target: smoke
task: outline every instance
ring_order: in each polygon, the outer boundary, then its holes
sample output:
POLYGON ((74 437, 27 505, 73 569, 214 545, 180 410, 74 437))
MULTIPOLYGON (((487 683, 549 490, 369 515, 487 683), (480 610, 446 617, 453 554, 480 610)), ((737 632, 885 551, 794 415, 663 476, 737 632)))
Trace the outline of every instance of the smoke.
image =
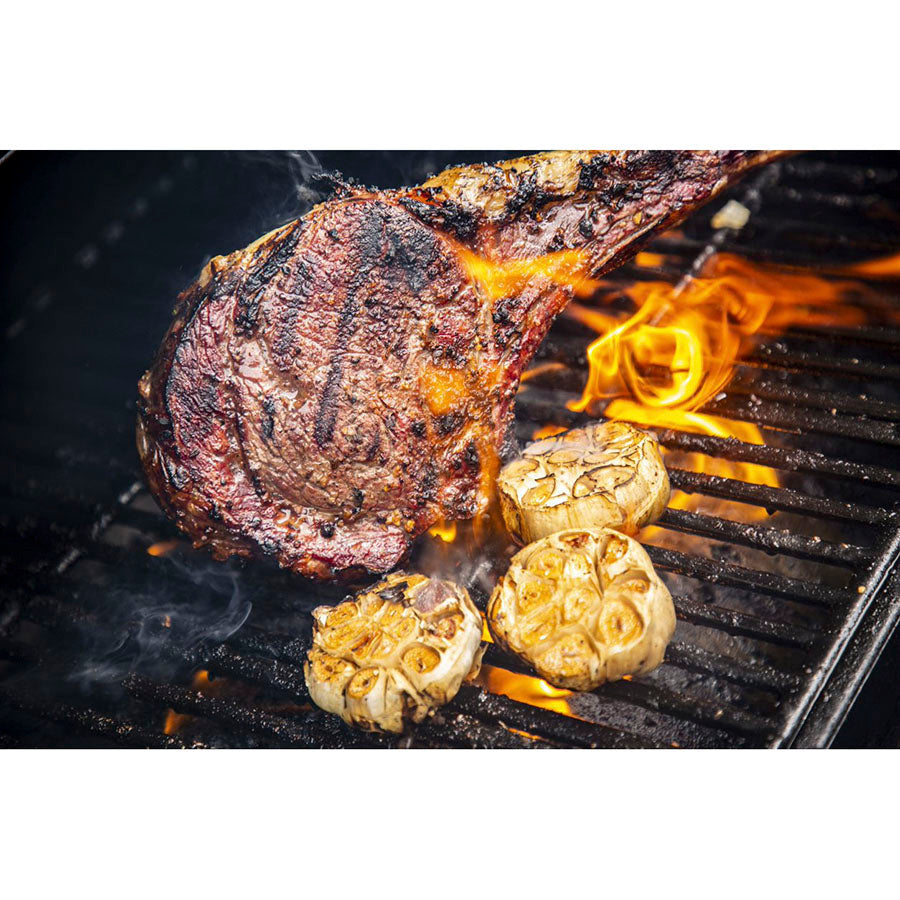
MULTIPOLYGON (((238 151, 234 154, 243 163, 266 168, 274 178, 281 197, 274 210, 266 210, 266 216, 272 215, 275 219, 287 221, 303 215, 316 204, 323 201, 331 192, 331 187, 324 175, 326 170, 314 152, 307 150, 289 150, 285 151, 238 151), (280 189, 286 185, 288 190, 280 189)), ((267 204, 264 199, 260 198, 264 208, 267 204)))
POLYGON ((84 648, 70 671, 69 680, 88 690, 101 685, 118 683, 129 672, 142 671, 148 674, 162 674, 184 663, 185 656, 205 642, 218 643, 233 635, 248 618, 253 605, 241 590, 238 571, 231 565, 208 562, 189 564, 174 553, 156 561, 160 577, 152 587, 131 592, 123 588, 115 588, 102 607, 103 622, 89 621, 83 624, 84 648))

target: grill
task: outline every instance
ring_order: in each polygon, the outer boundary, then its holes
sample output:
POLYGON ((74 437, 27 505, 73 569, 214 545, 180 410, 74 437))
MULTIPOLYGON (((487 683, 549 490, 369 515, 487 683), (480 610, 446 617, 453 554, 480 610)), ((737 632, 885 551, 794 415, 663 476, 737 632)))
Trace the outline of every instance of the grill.
MULTIPOLYGON (((399 738, 361 734, 310 705, 301 670, 314 606, 340 598, 340 589, 315 587, 264 562, 216 564, 190 549, 144 489, 133 442, 135 384, 166 327, 173 295, 193 277, 208 252, 243 246, 312 199, 306 179, 316 160, 305 156, 217 154, 13 154, 0 164, 4 217, 4 327, 0 547, 0 746, 216 746, 693 747, 828 746, 896 626, 900 605, 898 344, 900 333, 883 311, 898 309, 899 283, 870 277, 860 304, 872 307, 867 326, 855 328, 794 327, 782 335, 762 335, 727 389, 703 411, 761 426, 766 446, 667 429, 658 433, 666 451, 764 465, 779 471, 779 488, 671 467, 673 488, 722 502, 717 513, 668 509, 647 549, 674 596, 679 625, 662 666, 648 676, 567 698, 568 715, 551 699, 537 706, 470 684, 439 715, 399 738), (739 511, 750 506, 767 512, 749 525, 739 511)), ((719 251, 780 265, 827 267, 895 253, 900 245, 900 161, 894 153, 801 155, 767 167, 730 193, 753 212, 743 230, 711 229, 714 205, 650 245, 653 265, 629 264, 610 277, 621 285, 640 278, 678 282, 719 251)), ((547 423, 569 426, 585 420, 564 405, 580 393, 590 332, 565 316, 556 323, 536 362, 560 363, 522 386, 516 426, 522 440, 547 423)), ((447 163, 515 155, 489 151, 469 154, 322 154, 326 165, 383 186, 416 182, 447 163)), ((484 661, 497 669, 526 674, 519 663, 490 646, 484 661)))

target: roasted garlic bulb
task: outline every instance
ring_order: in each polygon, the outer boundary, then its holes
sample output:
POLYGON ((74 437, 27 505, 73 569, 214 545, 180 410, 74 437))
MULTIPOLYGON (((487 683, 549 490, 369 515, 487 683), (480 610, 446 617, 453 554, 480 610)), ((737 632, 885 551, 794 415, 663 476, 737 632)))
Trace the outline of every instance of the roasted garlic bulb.
POLYGON ((342 717, 347 723, 369 731, 402 732, 405 719, 417 722, 455 696, 463 680, 478 673, 483 650, 481 646, 482 620, 467 591, 454 583, 417 574, 394 573, 370 589, 333 607, 322 606, 314 610, 313 643, 303 670, 311 698, 321 708, 342 717))
POLYGON ((670 594, 654 570, 645 550, 635 540, 611 529, 574 529, 560 532, 526 546, 513 557, 509 570, 494 590, 487 609, 488 626, 498 644, 529 663, 542 678, 559 688, 586 691, 629 674, 646 673, 660 664, 675 627, 675 611, 670 594))
POLYGON ((661 515, 669 501, 670 485, 655 436, 626 423, 612 421, 594 424, 529 444, 521 457, 508 465, 501 471, 498 481, 501 510, 509 532, 519 543, 528 543, 563 529, 577 527, 611 527, 631 535, 661 515))

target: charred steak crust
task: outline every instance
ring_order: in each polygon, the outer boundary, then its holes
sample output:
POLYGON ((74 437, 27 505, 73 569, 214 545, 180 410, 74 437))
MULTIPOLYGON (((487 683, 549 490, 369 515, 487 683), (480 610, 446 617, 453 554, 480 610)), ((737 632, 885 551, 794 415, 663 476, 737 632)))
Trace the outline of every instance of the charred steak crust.
POLYGON ((137 441, 151 489, 165 510, 197 545, 208 545, 217 558, 263 554, 304 575, 328 579, 388 571, 404 558, 414 537, 439 520, 471 517, 486 508, 519 377, 558 313, 570 299, 569 289, 535 277, 511 296, 491 299, 468 273, 461 254, 463 248, 494 260, 530 258, 563 248, 584 251, 595 274, 624 261, 652 233, 679 220, 746 169, 771 155, 758 151, 553 153, 496 164, 449 170, 415 189, 386 192, 352 188, 232 255, 214 259, 178 299, 172 323, 151 367, 141 379, 137 441))

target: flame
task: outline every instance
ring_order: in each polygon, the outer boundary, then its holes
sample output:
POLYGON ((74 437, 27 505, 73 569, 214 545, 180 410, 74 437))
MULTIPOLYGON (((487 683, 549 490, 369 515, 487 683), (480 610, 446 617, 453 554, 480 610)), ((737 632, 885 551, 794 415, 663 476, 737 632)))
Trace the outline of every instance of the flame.
POLYGON ((564 426, 551 425, 543 426, 535 430, 532 435, 532 440, 539 440, 547 437, 551 437, 564 432, 568 429, 564 426))
POLYGON ((173 551, 181 543, 177 540, 169 540, 152 544, 147 549, 148 554, 155 557, 161 557, 166 555, 173 551))
POLYGON ((851 265, 834 270, 840 274, 866 278, 867 277, 879 279, 886 278, 892 279, 900 276, 900 252, 890 256, 851 265))
POLYGON ((566 715, 573 715, 571 707, 566 698, 571 697, 574 692, 556 688, 540 678, 521 675, 489 665, 483 665, 477 680, 484 688, 492 693, 501 694, 520 702, 554 711, 566 715))
POLYGON ((571 287, 576 296, 591 296, 603 283, 590 278, 585 272, 590 257, 582 250, 566 250, 550 253, 529 259, 513 259, 493 261, 460 247, 458 251, 459 257, 471 277, 479 283, 483 295, 494 301, 519 292, 535 279, 544 278, 558 285, 571 287))
MULTIPOLYGON (((855 281, 826 279, 808 272, 758 265, 729 254, 712 256, 700 275, 676 286, 658 282, 637 282, 625 290, 637 309, 627 318, 573 303, 568 313, 601 335, 588 346, 589 376, 581 397, 567 405, 574 411, 589 412, 601 408, 605 417, 631 421, 644 426, 663 427, 738 439, 746 443, 764 444, 762 433, 756 425, 704 414, 696 411, 727 387, 737 363, 754 334, 780 332, 793 325, 856 326, 867 320, 866 310, 847 297, 866 292, 866 287, 855 281)), ((776 472, 768 467, 689 454, 687 463, 692 470, 774 487, 780 485, 776 472)), ((852 274, 900 273, 900 255, 852 268, 852 274)), ((671 505, 677 508, 696 508, 700 501, 676 491, 671 505)), ((657 264, 660 260, 650 254, 641 254, 640 264, 657 264)))
POLYGON ((452 521, 448 522, 444 521, 431 527, 428 531, 429 535, 438 539, 445 543, 451 543, 455 541, 457 537, 457 523, 452 521))
POLYGON ((646 408, 696 410, 726 386, 748 338, 762 330, 780 331, 794 324, 860 325, 865 319, 865 311, 844 301, 848 292, 860 288, 855 282, 827 280, 808 273, 782 270, 754 264, 727 253, 712 257, 700 275, 676 286, 660 282, 638 282, 625 289, 637 309, 625 319, 573 303, 568 313, 601 334, 588 348, 590 374, 581 398, 569 404, 574 411, 585 412, 601 400, 627 396, 646 408))
POLYGON ((525 371, 520 378, 521 382, 525 382, 535 377, 551 372, 565 371, 567 368, 565 364, 557 362, 545 362, 532 367, 525 371))
POLYGON ((645 268, 658 268, 664 264, 666 257, 660 254, 643 251, 637 254, 634 259, 635 266, 645 268))
MULTIPOLYGON (((168 708, 163 729, 165 735, 174 735, 194 717, 187 714, 180 714, 168 708)), ((193 677, 191 686, 195 688, 209 687, 212 683, 208 670, 201 669, 196 672, 193 677)))
MULTIPOLYGON (((651 409, 627 399, 616 399, 611 402, 604 413, 609 417, 649 427, 665 428, 726 438, 733 437, 745 443, 763 445, 764 441, 759 428, 753 424, 685 410, 651 409)), ((694 472, 728 478, 771 487, 780 487, 777 472, 772 468, 757 464, 706 456, 696 453, 670 453, 664 450, 666 458, 675 458, 679 466, 694 472)), ((670 508, 696 510, 704 500, 699 497, 674 490, 669 503, 670 508)), ((721 502, 707 499, 710 513, 722 508, 721 502)), ((766 511, 760 509, 752 518, 762 518, 766 511)), ((648 538, 652 531, 644 533, 648 538)))

